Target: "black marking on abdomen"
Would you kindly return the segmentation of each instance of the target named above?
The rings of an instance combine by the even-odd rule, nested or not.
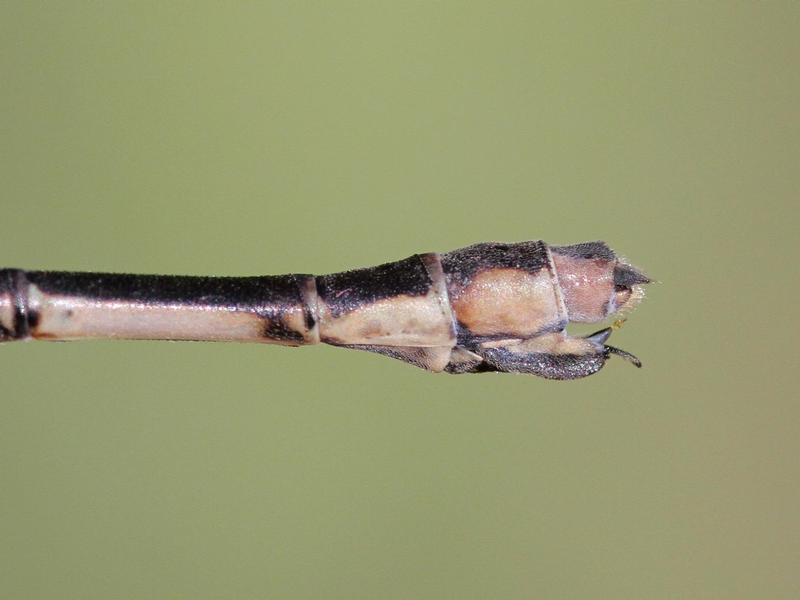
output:
[[[39,312],[35,310],[28,303],[27,312],[27,321],[29,329],[33,333],[36,329],[40,321],[40,316]]]
[[[266,319],[263,334],[265,338],[301,344],[306,340],[303,334],[287,326],[279,317],[275,319]]]
[[[84,273],[35,271],[28,273],[28,280],[46,294],[73,296],[103,300],[130,301],[148,305],[176,304],[197,306],[253,309],[260,306],[267,306],[277,301],[284,302],[289,298],[292,303],[300,301],[300,293],[294,275],[243,277],[215,277],[160,275],[144,275],[105,273]]]
[[[308,331],[312,330],[316,324],[316,320],[311,307],[307,305],[303,305],[304,315],[304,323]]]
[[[521,339],[519,335],[513,332],[502,332],[490,335],[476,335],[464,324],[457,320],[456,322],[457,344],[473,351],[484,343],[512,339]],[[527,338],[531,338],[563,331],[567,325],[567,321],[561,320],[545,326],[533,333],[525,336]]]
[[[385,298],[392,298],[403,295],[410,296],[423,296],[429,292],[433,283],[426,267],[420,255],[414,255],[405,259],[373,267],[320,276],[316,278],[318,296],[325,304],[333,317],[338,317],[346,313]]]
[[[499,243],[495,242],[481,243],[447,253],[441,254],[442,267],[446,277],[448,291],[453,299],[481,271],[493,269],[517,269],[530,273],[535,273],[548,266],[547,244],[541,241],[531,241],[516,243]]]
[[[604,242],[600,241],[593,241],[591,242],[586,242],[565,246],[550,246],[551,251],[559,254],[576,258],[589,259],[599,259],[611,261],[616,259],[616,255],[612,249]]]
[[[225,309],[253,313],[266,317],[275,317],[288,308],[296,308],[304,304],[298,281],[303,275],[292,275],[241,277],[217,277],[58,272],[34,271],[27,274],[29,283],[37,286],[44,294],[93,299],[104,301],[119,301],[158,306],[175,305]]]

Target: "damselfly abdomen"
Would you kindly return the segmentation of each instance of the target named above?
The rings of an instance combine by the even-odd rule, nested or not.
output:
[[[428,253],[369,268],[319,276],[300,274],[253,277],[205,277],[0,270],[0,341],[33,339],[66,340],[100,338],[263,342],[295,346],[320,343],[381,353],[435,372],[461,373],[496,372],[529,373],[552,379],[574,379],[596,373],[611,354],[619,354],[640,367],[638,359],[605,343],[613,330],[608,327],[586,337],[572,337],[565,331],[569,322],[596,323],[633,306],[643,294],[642,285],[651,282],[647,275],[623,261],[602,241],[553,247],[539,240],[518,243],[482,243],[443,254]]]

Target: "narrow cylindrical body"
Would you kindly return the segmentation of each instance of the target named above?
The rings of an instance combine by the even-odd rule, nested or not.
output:
[[[610,330],[583,338],[570,337],[564,330],[569,322],[597,322],[635,302],[641,295],[641,285],[650,279],[620,259],[602,241],[554,248],[541,241],[514,243],[482,243],[443,254],[427,253],[373,267],[320,276],[301,274],[252,277],[204,277],[0,270],[0,341],[31,339],[70,340],[97,338],[238,341],[299,345],[323,343],[381,353],[433,371],[464,372],[499,371],[527,372],[558,379],[586,376],[599,369],[613,348],[604,344]]]
[[[35,339],[68,340],[102,338],[266,342],[294,345],[317,342],[319,338],[312,306],[314,294],[314,278],[307,275],[294,275],[251,277],[205,277],[26,271],[7,269],[0,272],[0,339]]]

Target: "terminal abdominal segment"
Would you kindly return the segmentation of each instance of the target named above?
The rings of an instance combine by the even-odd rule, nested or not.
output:
[[[208,277],[0,270],[0,341],[33,339],[68,340],[103,338],[264,342],[294,346],[322,343],[383,354],[434,372],[463,373],[496,372],[527,373],[558,380],[586,377],[600,370],[610,355],[617,354],[640,367],[639,359],[606,343],[612,331],[609,327],[585,337],[570,336],[565,329],[569,323],[596,323],[632,308],[643,295],[643,285],[651,281],[645,274],[621,259],[602,241],[552,247],[540,240],[516,243],[481,243],[447,253],[426,253],[374,267],[318,276],[299,274],[252,277]]]

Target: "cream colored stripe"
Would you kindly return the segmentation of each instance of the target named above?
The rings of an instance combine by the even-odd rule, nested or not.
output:
[[[558,275],[552,255],[549,244],[543,242],[546,252],[548,267],[552,280],[553,288],[559,313],[559,321],[565,322],[565,323],[569,321],[568,313],[558,277]]]
[[[453,345],[456,343],[456,319],[452,308],[446,283],[446,278],[444,273],[440,255],[437,253],[427,253],[419,255],[422,262],[432,282],[432,289],[435,294],[443,315],[450,325],[450,334]]]
[[[14,332],[14,305],[13,298],[11,293],[7,293],[0,296],[0,326],[11,332]]]

